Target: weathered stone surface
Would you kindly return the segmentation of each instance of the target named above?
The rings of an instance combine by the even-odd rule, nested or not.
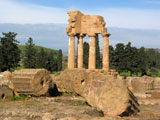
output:
[[[78,68],[83,68],[83,38],[84,36],[83,35],[79,35],[78,38],[78,62],[77,60],[78,64]]]
[[[16,91],[21,94],[28,94],[38,96],[45,95],[49,92],[48,91],[52,84],[51,85],[52,80],[47,70],[43,69],[21,69],[23,70],[15,71],[13,74],[13,83]]]
[[[74,36],[70,36],[69,41],[69,46],[68,59],[68,68],[70,69],[71,67],[71,69],[75,67],[75,40]]]
[[[12,97],[16,95],[17,97],[18,95],[19,94],[15,91],[14,86],[12,82],[12,75],[9,71],[5,71],[5,72],[0,73],[0,100],[3,99],[7,99]]]
[[[132,91],[135,93],[144,93],[149,90],[152,90],[153,88],[154,79],[152,77],[144,76],[142,77],[127,77],[126,81],[127,85],[130,89]]]
[[[89,53],[89,58],[88,69],[92,70],[96,69],[96,41],[95,36],[90,36],[90,40]]]
[[[13,89],[11,89],[7,86],[6,85],[2,85],[1,87],[0,85],[0,100],[3,100],[8,99],[14,96],[14,92],[11,90]]]
[[[93,16],[89,15],[85,15],[80,12],[81,11],[75,10],[77,11],[72,11],[68,12],[69,16],[70,16],[69,21],[68,19],[69,24],[66,30],[67,34],[70,35],[83,34],[87,34],[92,36],[93,35],[101,33],[99,34],[105,34],[107,33],[107,29],[105,28],[105,24],[106,24],[103,17],[101,16],[95,15]]]
[[[127,77],[126,81],[129,88],[134,94],[137,98],[139,102],[140,105],[156,105],[160,104],[160,99],[159,101],[160,95],[160,84],[159,80],[160,80],[159,78],[154,78],[146,76],[142,76],[144,77]]]
[[[76,93],[84,97],[91,106],[95,106],[96,107],[106,115],[113,116],[122,115],[128,115],[135,112],[136,111],[138,111],[138,104],[135,97],[134,96],[127,88],[123,80],[124,79],[116,79],[115,77],[106,75],[103,73],[90,72],[89,70],[81,69],[71,69],[63,71],[59,76],[58,76],[54,78],[57,86],[60,91],[67,92],[71,92]]]
[[[160,78],[154,78],[154,82],[153,85],[154,89],[160,89]]]
[[[66,70],[62,72],[61,73],[59,76],[56,76],[52,77],[58,88],[58,91],[63,92],[71,92],[76,93],[81,95],[82,94],[83,94],[84,89],[87,84],[88,80],[88,78],[87,80],[89,74],[90,74],[88,70],[88,72],[84,69],[78,69],[80,70],[74,69],[70,69]]]

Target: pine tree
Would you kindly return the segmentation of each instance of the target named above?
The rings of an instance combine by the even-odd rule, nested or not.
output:
[[[37,55],[36,60],[36,68],[46,68],[47,62],[47,56],[48,58],[47,53],[43,48],[41,48]]]
[[[83,62],[84,68],[88,68],[88,64],[89,54],[89,44],[86,42],[84,42],[83,45]]]
[[[17,67],[20,60],[20,51],[18,47],[18,44],[20,42],[16,40],[16,36],[17,34],[13,32],[8,32],[10,33],[2,33],[4,37],[0,38],[0,44],[1,48],[0,46],[1,51],[0,49],[1,55],[0,54],[1,59],[1,63],[2,65],[0,69],[1,69],[0,71],[11,70],[9,69]]]
[[[115,55],[114,54],[114,50],[113,46],[110,45],[109,48],[109,65],[111,69],[115,69],[114,63],[114,59]]]
[[[2,48],[0,44],[0,72],[2,72],[3,66],[3,59]]]
[[[156,66],[156,56],[155,58],[156,54],[156,53],[154,49],[150,49],[146,52],[147,54],[148,63],[148,67],[150,70],[153,66],[154,69]]]
[[[139,50],[138,54],[139,60],[138,66],[140,70],[140,72],[143,74],[141,75],[145,75],[147,70],[147,57],[145,52],[145,48],[143,47],[142,46]]]
[[[62,51],[61,48],[58,52],[57,63],[58,61],[58,71],[61,71],[62,69],[62,58],[63,54],[62,56]]]
[[[32,38],[29,38],[28,43],[27,41],[26,45],[25,49],[26,48],[25,50],[24,57],[24,61],[23,61],[25,69],[26,68],[35,68],[36,66],[36,51],[35,47],[34,49],[35,45],[33,42]]]
[[[101,61],[100,52],[99,42],[98,33],[96,36],[96,68],[99,69],[101,68],[101,63],[102,65]]]
[[[48,58],[46,63],[47,63],[45,68],[49,71],[52,72],[59,70],[58,69],[57,60],[53,57],[55,56],[54,51],[53,53],[52,51],[48,53]]]
[[[125,67],[124,55],[124,51],[125,47],[123,43],[118,43],[116,46],[115,50],[115,54],[113,64],[118,72],[123,72],[124,71],[126,66]]]

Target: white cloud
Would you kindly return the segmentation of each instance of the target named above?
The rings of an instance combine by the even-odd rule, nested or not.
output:
[[[95,13],[103,16],[107,22],[107,26],[114,27],[127,28],[150,29],[160,29],[160,22],[159,24],[160,18],[160,10],[143,9],[139,9],[123,8],[111,8],[107,9],[97,10],[98,11],[94,13],[95,15]]]
[[[10,0],[0,0],[0,15],[1,15],[0,19],[0,23],[21,23],[19,24],[28,23],[36,24],[41,23],[65,23],[67,21],[67,17],[66,10],[64,9],[54,8],[50,7],[46,7],[37,5],[29,4],[21,4],[14,2]]]
[[[72,6],[71,8],[60,8],[46,7],[38,5],[20,3],[14,2],[10,0],[0,0],[0,15],[1,15],[0,19],[0,23],[14,23],[23,24],[27,23],[30,24],[34,24],[43,23],[41,24],[48,23],[67,23],[68,15],[67,16],[67,11],[76,9]],[[153,9],[155,10],[149,9],[141,9],[121,8],[102,8],[100,9],[95,9],[89,10],[79,9],[85,14],[90,14],[95,15],[95,14],[104,16],[105,19],[107,23],[107,26],[112,27],[129,28],[148,29],[160,29],[160,22],[159,24],[160,18],[160,9]]]

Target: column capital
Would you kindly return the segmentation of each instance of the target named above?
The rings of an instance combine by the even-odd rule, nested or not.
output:
[[[69,38],[75,38],[75,35],[69,35]]]
[[[105,36],[109,37],[112,35],[110,33],[106,33],[101,35],[104,37],[107,37]]]
[[[72,33],[69,33],[68,36],[71,37],[75,37],[76,35]]]
[[[78,33],[77,38],[81,38],[85,37],[85,34],[79,34]]]
[[[96,37],[96,34],[94,33],[90,34],[87,35],[90,37]]]

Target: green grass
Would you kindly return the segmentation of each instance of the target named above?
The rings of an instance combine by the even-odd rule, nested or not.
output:
[[[21,100],[22,101],[27,99],[29,96],[27,95],[22,95],[18,96],[15,96],[9,99],[12,101],[19,100]]]
[[[24,66],[20,66],[16,68],[11,68],[11,70],[9,71],[14,72],[15,70],[19,70],[24,69]]]
[[[39,51],[43,48],[45,51],[49,52],[53,51],[51,52],[56,52],[57,54],[58,51],[53,49],[47,48],[41,46],[37,46],[36,44],[35,48],[38,52]],[[23,53],[25,50],[26,45],[18,45],[18,47]]]
[[[53,74],[59,75],[60,73],[60,71],[54,71]]]
[[[89,106],[89,104],[85,101],[78,100],[78,101],[72,103],[71,105],[78,106],[82,105],[85,106]]]

